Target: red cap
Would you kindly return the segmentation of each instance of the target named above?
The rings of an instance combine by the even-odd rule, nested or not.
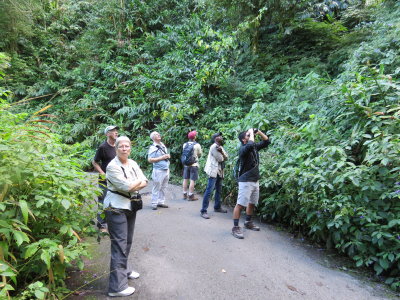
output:
[[[190,139],[194,139],[196,137],[197,133],[195,130],[188,133],[188,138]]]

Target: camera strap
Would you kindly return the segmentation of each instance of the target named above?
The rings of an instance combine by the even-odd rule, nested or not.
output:
[[[131,199],[129,200],[136,199],[140,199],[140,195],[139,193],[135,193],[137,194],[132,196],[128,191],[129,196],[120,192],[111,190],[107,188],[107,190],[111,192],[112,193],[117,194],[126,198]],[[124,174],[125,179],[127,179],[127,176],[124,168],[121,165],[121,168]],[[138,178],[136,173],[133,167],[132,166],[132,170],[134,173],[136,178]],[[113,184],[108,178],[107,177],[107,181]]]

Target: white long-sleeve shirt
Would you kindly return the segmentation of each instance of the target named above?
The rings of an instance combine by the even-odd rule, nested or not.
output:
[[[108,190],[116,191],[125,194],[129,197],[134,195],[136,193],[129,193],[129,190],[132,185],[134,181],[138,180],[145,181],[149,181],[144,175],[138,164],[134,161],[128,158],[128,167],[124,166],[116,156],[108,165],[106,170],[107,186]],[[108,191],[104,200],[104,208],[110,207],[122,209],[131,209],[131,200],[123,196]]]

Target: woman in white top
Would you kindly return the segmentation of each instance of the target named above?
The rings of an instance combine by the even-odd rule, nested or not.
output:
[[[128,158],[131,151],[131,141],[125,135],[117,138],[115,144],[117,156],[107,165],[106,176],[108,184],[108,191],[104,201],[105,214],[111,241],[111,252],[110,275],[108,293],[109,296],[128,296],[134,293],[135,288],[128,286],[128,279],[138,278],[140,274],[128,268],[128,258],[133,239],[133,235],[137,209],[134,202],[140,200],[140,195],[138,191],[145,187],[148,181],[136,162]]]

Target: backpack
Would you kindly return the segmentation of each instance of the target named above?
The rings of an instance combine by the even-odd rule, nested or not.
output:
[[[194,148],[195,144],[198,144],[195,142],[188,142],[186,143],[181,156],[181,161],[184,166],[189,166],[195,163],[196,162],[196,158],[194,156]]]

